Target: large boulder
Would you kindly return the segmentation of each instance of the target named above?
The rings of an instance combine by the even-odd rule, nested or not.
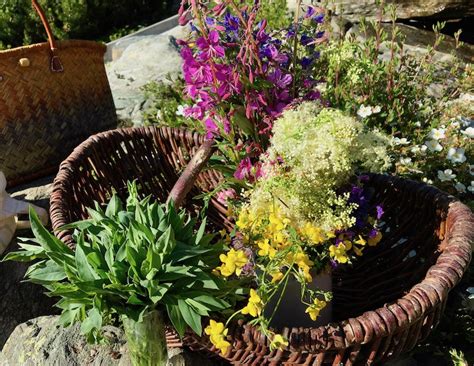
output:
[[[80,323],[66,329],[58,324],[58,316],[46,316],[33,319],[18,326],[11,335],[0,354],[0,366],[80,366],[84,365],[97,366],[129,366],[130,362],[127,345],[125,339],[123,330],[117,327],[111,326],[104,327],[105,345],[94,345],[88,344],[80,332]],[[170,348],[168,352],[169,358],[168,366],[206,366],[219,365],[219,363],[204,357],[198,354],[189,352],[179,348]]]
[[[394,4],[397,8],[397,17],[400,19],[425,18],[439,20],[464,18],[474,15],[474,8],[472,0],[386,0],[386,4]],[[331,0],[330,5],[335,7],[336,13],[345,17],[353,21],[357,21],[361,16],[369,18],[377,18],[379,11],[379,6],[375,0]],[[288,0],[289,7],[294,8],[297,0]],[[390,15],[386,14],[383,18],[384,21],[390,20]],[[304,3],[310,3],[310,0],[303,0]]]
[[[178,27],[157,35],[135,36],[128,37],[115,43],[113,47],[117,50],[119,56],[111,62],[106,65],[107,72],[118,116],[121,121],[138,125],[142,123],[143,111],[147,109],[145,96],[142,87],[149,82],[163,80],[168,74],[175,75],[180,72],[182,63],[179,52],[172,40],[186,37],[188,33],[185,27]]]

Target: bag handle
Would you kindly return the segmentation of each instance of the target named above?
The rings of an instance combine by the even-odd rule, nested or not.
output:
[[[47,34],[52,56],[51,58],[50,67],[52,72],[63,72],[64,70],[63,66],[57,52],[56,42],[54,37],[50,26],[48,21],[42,8],[39,4],[37,0],[32,0],[32,5],[38,14],[42,22]]]

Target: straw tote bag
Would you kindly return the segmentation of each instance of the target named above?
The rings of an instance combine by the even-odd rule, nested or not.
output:
[[[60,162],[71,153],[76,146],[92,134],[116,127],[117,118],[110,88],[105,70],[103,57],[106,49],[105,45],[89,41],[55,41],[44,13],[36,0],[32,0],[32,4],[41,19],[48,37],[48,42],[8,50],[0,51],[0,170],[4,172],[11,186],[56,172]]]

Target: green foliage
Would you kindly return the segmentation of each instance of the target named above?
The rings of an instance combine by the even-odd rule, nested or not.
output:
[[[395,23],[395,15],[391,26],[385,26],[379,21],[366,22],[363,18],[358,26],[363,38],[352,35],[331,41],[321,53],[319,72],[315,78],[326,82],[322,95],[332,106],[362,117],[368,126],[377,127],[393,134],[416,134],[420,127],[425,128],[439,119],[442,113],[442,105],[448,98],[459,93],[460,82],[446,83],[452,73],[461,72],[456,63],[450,68],[445,65],[446,71],[441,72],[442,67],[434,61],[435,52],[444,38],[440,32],[443,25],[437,25],[434,29],[436,37],[434,45],[428,48],[426,53],[418,55],[411,54],[404,49],[403,44],[404,38]],[[445,86],[443,97],[439,98],[430,93],[428,86],[433,83],[439,83]],[[381,111],[360,115],[360,108],[365,107],[380,107]],[[380,10],[395,14],[392,7]]]
[[[259,13],[257,17],[259,19],[265,19],[267,22],[269,30],[273,30],[285,28],[289,27],[291,25],[292,19],[287,7],[287,0],[261,0],[260,5]],[[247,0],[248,5],[252,5],[254,1],[252,0]]]
[[[188,106],[184,97],[184,90],[185,86],[184,81],[181,77],[172,78],[169,74],[166,79],[158,81],[154,81],[147,84],[143,87],[148,103],[150,106],[144,113],[144,119],[145,125],[155,124],[159,126],[182,127],[189,127],[193,129],[202,128],[202,124],[184,116],[183,110]]]
[[[394,7],[381,7],[381,11],[389,12],[393,17],[392,26],[376,21],[367,22],[363,18],[354,33],[333,39],[322,49],[315,78],[322,81],[318,87],[323,97],[332,107],[340,109],[360,119],[363,124],[371,128],[375,127],[393,136],[391,157],[394,162],[392,171],[398,175],[432,184],[460,198],[474,208],[473,192],[474,154],[471,132],[474,127],[472,97],[474,89],[472,65],[462,63],[455,55],[456,49],[463,45],[459,40],[460,32],[455,34],[456,48],[448,62],[438,60],[436,52],[444,38],[441,32],[444,24],[437,24],[433,29],[435,35],[434,44],[423,51],[412,53],[403,46],[404,38],[396,24]],[[440,131],[440,137],[432,137],[435,131]],[[454,151],[462,157],[453,158]]]
[[[154,1],[148,0],[94,0],[90,1],[80,0],[40,0],[56,37],[60,39],[87,39],[108,41],[110,34],[120,34],[123,28],[135,28],[139,25],[152,23],[161,19],[172,13],[174,9],[174,2],[165,0]],[[32,8],[30,0],[2,0],[0,11],[0,48],[13,47],[39,42],[44,42],[46,36],[38,16]]]
[[[89,209],[90,219],[74,223],[66,227],[75,229],[74,237],[77,246],[74,252],[43,227],[34,211],[30,211],[35,244],[21,243],[21,251],[9,254],[4,260],[30,261],[39,260],[28,269],[26,276],[30,281],[45,286],[50,296],[56,296],[61,298],[57,305],[62,310],[61,321],[66,326],[78,321],[82,323],[81,330],[91,342],[100,339],[100,328],[114,316],[126,317],[140,322],[145,314],[155,309],[165,310],[178,333],[182,336],[188,326],[201,335],[201,317],[215,311],[221,311],[230,307],[235,299],[235,290],[238,286],[235,281],[225,281],[212,273],[219,263],[218,256],[224,250],[221,244],[210,244],[214,236],[205,234],[205,219],[195,232],[196,221],[188,216],[184,210],[177,211],[173,206],[150,202],[150,197],[140,200],[134,183],[129,187],[130,195],[124,207],[118,196],[113,196],[105,210],[96,205],[95,210]]]

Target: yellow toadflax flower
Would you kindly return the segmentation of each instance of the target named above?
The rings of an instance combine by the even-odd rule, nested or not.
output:
[[[271,246],[270,243],[269,239],[264,239],[257,242],[257,245],[259,249],[258,254],[260,256],[268,256],[271,260],[276,254],[276,249]]]
[[[260,297],[254,289],[250,289],[250,297],[247,306],[242,309],[242,314],[248,314],[252,316],[252,317],[256,317],[260,315],[263,308],[263,303]]]
[[[368,245],[371,246],[375,246],[380,242],[382,238],[382,234],[381,231],[378,231],[375,237],[371,238],[368,239]]]
[[[311,319],[311,320],[315,321],[319,315],[320,311],[327,305],[326,301],[315,299],[313,303],[307,308],[305,312],[308,313]]]
[[[225,340],[228,330],[223,323],[219,322],[219,323],[211,319],[209,325],[205,328],[205,332],[209,337],[212,344],[221,351],[224,356],[227,352],[227,351],[230,346],[229,342]]]
[[[329,253],[331,257],[335,260],[340,263],[347,263],[349,258],[348,257],[346,251],[346,247],[344,244],[340,243],[338,246],[332,245],[329,248]]]
[[[287,347],[289,343],[288,342],[283,336],[279,334],[275,334],[272,339],[270,346],[271,349],[278,349],[282,351],[283,351],[285,347]]]
[[[280,282],[280,281],[284,276],[285,275],[281,272],[280,271],[272,273],[271,274],[272,278],[271,282],[273,283]]]
[[[319,244],[323,243],[326,239],[324,233],[321,228],[317,227],[312,224],[308,222],[300,229],[301,234],[305,237],[309,239],[313,244]]]
[[[219,258],[223,264],[215,269],[220,271],[223,276],[227,277],[231,276],[234,272],[238,275],[240,275],[243,267],[247,264],[248,260],[247,255],[241,250],[237,250],[231,249],[227,254],[221,254]]]
[[[244,209],[240,212],[237,222],[236,220],[236,225],[239,229],[244,231],[245,230],[251,227],[254,221],[255,221],[255,217],[253,213],[246,209]]]
[[[367,243],[365,239],[364,240],[360,234],[358,237],[358,240],[354,241],[354,243],[360,245],[365,246]]]

